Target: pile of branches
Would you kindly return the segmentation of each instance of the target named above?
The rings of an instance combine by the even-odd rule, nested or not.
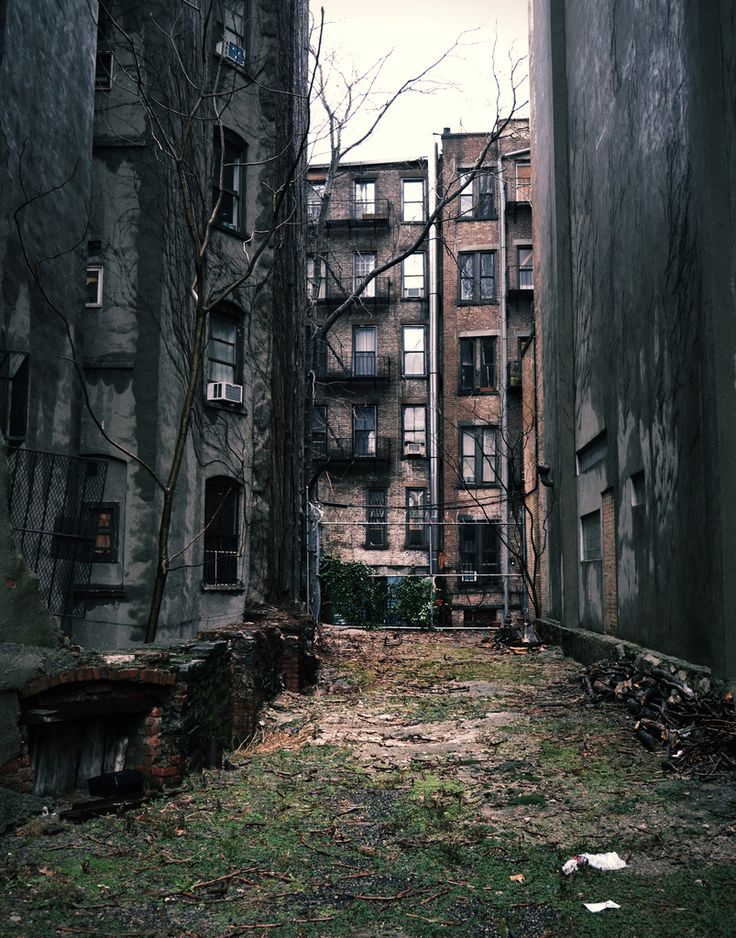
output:
[[[640,669],[630,660],[604,660],[589,667],[582,678],[586,693],[593,702],[608,701],[626,707],[635,719],[634,734],[641,744],[650,751],[663,753],[663,767],[672,770],[688,770],[700,775],[711,775],[720,770],[736,771],[736,713],[733,693],[718,694],[712,691],[700,695],[676,675],[661,668]]]

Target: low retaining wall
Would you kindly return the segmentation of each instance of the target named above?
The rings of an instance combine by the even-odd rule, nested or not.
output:
[[[630,641],[585,629],[566,626],[555,620],[537,619],[534,625],[543,641],[560,646],[565,654],[587,665],[603,659],[621,659],[626,658],[634,661],[639,668],[663,667],[671,671],[700,694],[709,691],[711,683],[711,672],[709,668],[644,647]]]

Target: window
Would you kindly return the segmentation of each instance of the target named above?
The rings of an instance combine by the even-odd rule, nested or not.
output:
[[[497,524],[460,516],[459,535],[459,562],[461,574],[461,584],[470,589],[481,587],[486,589],[496,586],[500,589],[499,566],[499,540]]]
[[[86,276],[86,295],[85,306],[88,308],[100,308],[102,304],[103,278],[103,270],[102,266],[96,265],[87,267]]]
[[[222,45],[218,44],[217,51],[228,59],[241,67],[245,66],[246,26],[245,5],[243,0],[220,0],[220,13],[219,22],[222,33]]]
[[[489,170],[481,170],[469,184],[467,181],[472,173],[466,172],[462,173],[459,178],[460,187],[466,186],[459,195],[459,219],[472,220],[487,219],[495,217],[494,200],[494,176]]]
[[[402,182],[402,221],[407,222],[423,222],[425,218],[424,191],[424,181],[420,179],[415,180],[405,179]]]
[[[577,458],[578,474],[584,473],[598,464],[607,458],[607,431],[603,430],[576,452]]]
[[[517,247],[518,277],[518,288],[521,290],[533,290],[534,285],[533,274],[533,250],[532,246]]]
[[[581,517],[581,558],[583,562],[598,561],[601,559],[601,523],[599,510],[593,512]]]
[[[458,254],[459,278],[459,302],[480,304],[494,301],[496,292],[495,251],[487,252],[467,252]]]
[[[226,382],[235,385],[240,385],[239,350],[239,330],[237,321],[232,317],[213,312],[209,318],[209,333],[206,351],[207,361],[207,383]]]
[[[376,457],[376,405],[356,405],[353,409],[353,452],[356,457]]]
[[[234,480],[223,476],[207,480],[205,487],[204,546],[204,561],[203,582],[209,585],[233,585],[238,583],[238,561],[240,545],[240,485]]]
[[[423,457],[426,455],[426,407],[422,405],[405,405],[402,409],[402,447],[403,455]]]
[[[643,508],[646,504],[645,470],[639,470],[631,475],[631,502],[632,508]]]
[[[307,292],[310,299],[315,300],[323,300],[326,296],[326,282],[324,264],[323,258],[313,255],[307,255]]]
[[[115,503],[84,504],[83,530],[85,535],[85,548],[82,553],[85,561],[98,563],[117,563],[119,505]]]
[[[464,484],[478,486],[493,484],[497,481],[497,431],[495,427],[471,427],[461,430],[461,477]]]
[[[402,326],[402,342],[403,346],[402,359],[402,376],[407,377],[424,377],[426,373],[426,331],[424,326]]]
[[[423,489],[407,488],[406,493],[406,548],[425,548],[427,541],[427,508],[428,504],[427,491]]]
[[[353,329],[353,376],[376,376],[376,353],[377,331],[375,326],[364,327],[360,326]]]
[[[464,394],[477,393],[489,393],[496,387],[496,336],[483,336],[478,337],[460,339],[460,357],[459,392]]]
[[[0,350],[0,427],[7,443],[14,447],[24,443],[27,433],[29,385],[30,373],[29,357],[24,353],[7,350]]]
[[[361,282],[375,269],[376,263],[376,254],[369,252],[364,253],[356,252],[353,256],[353,290],[357,289]],[[366,287],[360,297],[367,298],[375,298],[375,291],[376,283],[374,278]]]
[[[407,299],[416,299],[425,297],[425,253],[418,253],[411,255],[403,260],[401,268],[402,284],[402,298]]]
[[[515,169],[515,201],[531,201],[531,161],[517,161]]]
[[[366,495],[366,548],[371,549],[384,548],[388,546],[387,527],[387,490],[383,488],[368,488]]]
[[[313,224],[317,222],[319,218],[326,183],[322,182],[313,182],[307,185],[307,209],[308,221]]]
[[[324,459],[327,455],[327,406],[323,404],[314,404],[312,412],[312,427],[311,431],[312,457],[316,459]]]
[[[215,140],[213,176],[214,204],[218,205],[216,217],[216,222],[223,227],[237,231],[243,230],[245,223],[244,197],[245,191],[245,145],[232,135],[226,134],[225,138],[224,151],[221,147],[219,136]],[[222,187],[220,187],[220,173],[222,180]]]
[[[98,48],[96,56],[95,77],[95,91],[108,91],[112,89],[113,67],[113,56],[111,51]]]
[[[353,185],[354,203],[354,218],[359,221],[366,215],[375,215],[376,207],[376,181],[356,180]]]

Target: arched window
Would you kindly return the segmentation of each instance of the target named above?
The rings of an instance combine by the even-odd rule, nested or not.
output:
[[[224,585],[234,585],[238,583],[239,556],[241,551],[240,530],[240,497],[241,487],[236,480],[225,477],[217,477],[207,480],[205,487],[204,573],[203,578],[204,583],[211,586]]]

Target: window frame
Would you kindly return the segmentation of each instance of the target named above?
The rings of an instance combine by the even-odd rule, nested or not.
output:
[[[242,588],[242,583],[239,576],[242,551],[242,484],[235,479],[225,476],[215,476],[205,480],[204,501],[203,509],[202,586],[208,590]],[[231,497],[236,501],[232,509],[232,519],[231,532],[227,534],[213,533],[212,528],[217,516]],[[214,576],[209,578],[207,553],[227,554],[231,557],[232,573],[228,578],[217,577],[218,557],[214,559]],[[224,488],[226,482],[229,490],[221,499],[219,505],[208,519],[208,497],[217,497],[222,493],[209,493],[210,486],[220,485]],[[212,547],[213,539],[217,539],[218,543],[230,538],[235,548]]]
[[[204,350],[205,364],[204,372],[205,376],[205,386],[214,383],[226,382],[236,386],[243,387],[243,359],[242,340],[243,336],[242,315],[226,309],[215,308],[208,314],[207,329],[207,339]],[[218,342],[229,345],[234,351],[234,362],[214,357],[211,353],[211,342]],[[215,319],[233,328],[233,341],[229,342],[213,335],[212,326]],[[213,375],[211,369],[212,365],[232,368],[233,379]],[[221,401],[207,401],[212,406],[223,406],[230,408],[242,406],[233,402]]]
[[[497,218],[495,176],[494,171],[487,166],[477,170],[472,181],[458,194],[458,212],[455,220],[461,222],[470,221],[491,220]],[[458,171],[458,181],[461,189],[465,181],[474,171],[470,169]]]
[[[102,502],[87,502],[83,504],[83,511],[85,515],[85,529],[90,516],[96,516],[96,522],[94,528],[90,520],[89,530],[96,543],[83,546],[82,554],[84,562],[114,564],[118,563],[120,508],[120,502],[100,501]],[[111,517],[111,523],[109,529],[103,529],[100,524],[100,514],[109,513]],[[99,549],[97,543],[97,538],[101,535],[110,537],[110,547]]]
[[[501,585],[498,576],[501,572],[499,522],[462,515],[458,519],[458,564],[461,588],[467,591],[475,591],[486,590],[490,587],[500,591]],[[469,536],[472,531],[472,551],[468,551]],[[470,573],[476,574],[473,579],[464,580],[464,576]],[[489,555],[493,558],[490,562],[484,559],[484,555]],[[472,562],[467,562],[468,555],[472,553]]]
[[[247,160],[247,144],[236,134],[226,128],[223,139],[224,147],[221,148],[220,134],[216,132],[213,150],[213,177],[211,185],[213,196],[213,210],[219,199],[219,208],[212,224],[222,230],[239,235],[245,231],[246,174]],[[232,200],[231,222],[224,219],[224,204],[227,204],[227,198]],[[228,167],[233,167],[233,187],[226,186],[226,174]],[[223,172],[223,186],[219,187],[219,173],[221,167]]]
[[[515,160],[514,169],[515,201],[520,202],[531,202],[531,188],[532,184],[531,169],[532,164],[531,159],[521,160],[523,159]],[[528,179],[520,181],[519,170],[522,167],[528,167],[529,171]],[[521,193],[526,197],[519,197]]]
[[[401,377],[411,380],[427,378],[427,331],[426,326],[419,324],[404,324],[401,328]],[[415,349],[407,350],[406,335],[409,330],[421,333],[422,337],[422,345],[421,352]],[[406,365],[408,355],[417,355],[422,354],[422,368],[421,372],[408,372]]]
[[[493,249],[487,250],[465,251],[458,252],[457,259],[458,278],[457,301],[458,306],[479,305],[495,305],[498,301],[497,251]],[[490,258],[492,270],[492,275],[483,274],[483,258]],[[463,284],[469,280],[472,285],[472,296],[463,298]],[[492,288],[489,296],[483,296],[483,280],[491,281]],[[471,278],[464,274],[463,267],[469,261],[472,267]]]
[[[488,395],[497,393],[498,385],[498,336],[493,334],[478,336],[463,336],[459,337],[458,356],[458,394],[463,396],[474,395]],[[490,363],[481,361],[484,343],[490,343],[492,350],[492,366],[491,383],[487,385],[482,383],[483,370],[488,368]],[[471,349],[472,363],[465,360],[464,350]],[[468,385],[467,378],[472,367],[472,385]]]
[[[428,543],[427,516],[429,505],[428,492],[426,487],[417,487],[413,486],[405,488],[405,503],[406,507],[405,526],[405,549],[426,549]],[[412,496],[420,495],[420,504],[412,506]],[[419,516],[420,520],[412,525],[412,519]]]
[[[315,225],[320,216],[326,183],[326,180],[308,180],[306,197],[308,222]]]
[[[361,459],[366,459],[375,458],[377,454],[377,404],[354,404],[352,408],[352,452],[354,457]],[[372,426],[357,427],[357,419],[359,410],[366,414],[372,413]],[[366,434],[365,439],[365,452],[358,452],[358,447],[357,443],[358,439],[363,439],[357,434]]]
[[[402,404],[401,414],[402,454],[402,458],[426,458],[427,452],[427,408],[426,404]],[[411,411],[421,411],[423,415],[422,421],[423,425],[421,429],[407,427],[407,414]],[[407,453],[407,444],[422,445],[422,453]],[[421,436],[421,439],[412,438]]]
[[[534,290],[534,252],[532,244],[516,245],[517,261],[517,288],[521,291],[527,292]],[[528,252],[529,263],[522,264],[522,252]],[[522,284],[522,270],[526,274],[530,275],[530,282],[525,278],[525,282]]]
[[[353,292],[357,289],[360,283],[375,270],[377,263],[377,251],[354,251],[352,265],[352,282]],[[375,299],[376,295],[376,280],[374,277],[366,286],[360,297],[361,300],[368,299]],[[364,274],[360,274],[356,271],[361,267],[364,260],[368,260],[371,265]]]
[[[97,47],[95,59],[95,75],[94,92],[106,92],[112,90],[114,71],[114,58],[112,50],[104,48]],[[103,63],[103,59],[108,61]]]
[[[580,516],[580,559],[581,563],[597,563],[602,561],[602,525],[601,510],[597,509]],[[591,530],[591,523],[597,531],[597,542],[591,554],[592,540],[590,536]]]
[[[104,284],[104,268],[102,264],[87,264],[86,270],[87,278],[89,278],[90,272],[95,271],[98,273],[97,280],[96,296],[93,302],[85,300],[85,308],[90,309],[101,309],[102,305]],[[89,286],[89,280],[86,285]]]
[[[377,180],[374,178],[364,178],[360,177],[352,179],[352,202],[353,210],[352,215],[354,220],[359,221],[363,219],[366,215],[375,215],[377,202]],[[372,197],[362,198],[357,197],[360,187],[372,187]],[[359,211],[358,207],[359,205],[364,206]]]
[[[308,254],[306,257],[307,281],[307,292],[309,299],[314,302],[318,302],[326,299],[326,280],[325,259],[318,254]],[[317,279],[315,273],[317,266],[317,261],[319,261],[320,267],[320,275]]]
[[[459,446],[458,451],[460,459],[459,464],[461,486],[467,488],[480,488],[497,487],[499,483],[498,427],[491,424],[461,426],[459,432]],[[492,446],[487,450],[485,446],[486,440],[491,440]],[[472,473],[466,470],[472,459]],[[472,440],[472,447],[465,444]],[[486,478],[486,466],[490,478]]]
[[[352,331],[352,373],[354,377],[376,377],[377,373],[377,327],[373,325],[354,325]],[[368,343],[372,348],[357,350],[359,334],[372,337],[372,341]],[[368,365],[368,370],[363,370],[364,365]],[[359,355],[367,357],[359,360]],[[359,361],[363,362],[359,369],[358,365]]]
[[[426,192],[425,179],[419,177],[415,178],[411,177],[401,178],[401,222],[407,224],[417,224],[424,223],[427,217],[426,206]],[[422,194],[421,201],[415,200],[407,200],[405,194],[407,185],[417,184],[422,186]],[[407,206],[416,206],[420,206],[420,218],[407,218]]]
[[[410,255],[401,262],[401,299],[409,301],[424,300],[426,296],[426,277],[427,271],[426,252],[422,251],[416,251]],[[407,274],[406,267],[408,262],[414,259],[421,260],[421,274],[413,273]],[[409,289],[417,289],[417,286],[407,286],[407,280],[416,281],[421,275],[421,285],[418,289],[420,290],[419,294],[415,296],[411,296],[407,295]]]
[[[366,490],[365,515],[365,549],[372,550],[387,549],[389,545],[388,532],[388,488],[380,486],[369,486]]]

